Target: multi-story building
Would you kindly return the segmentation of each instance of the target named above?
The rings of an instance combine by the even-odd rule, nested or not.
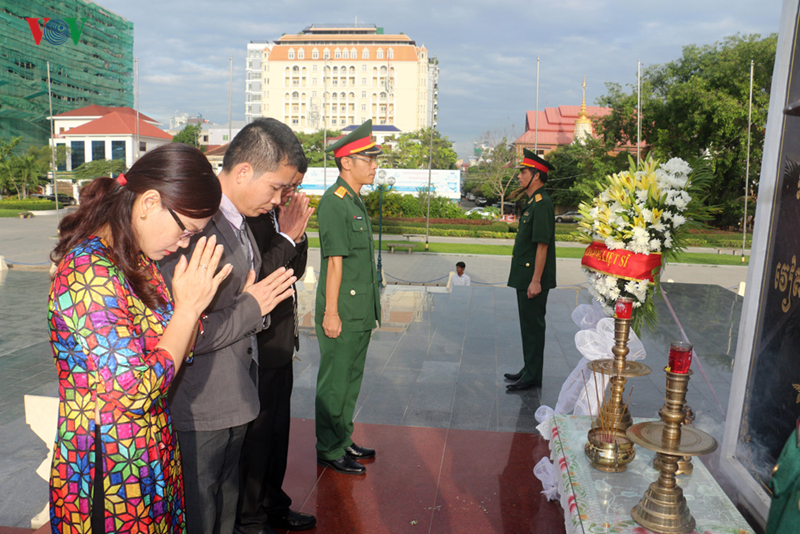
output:
[[[429,125],[436,112],[430,113],[432,102],[429,91],[438,84],[438,62],[430,63],[427,49],[404,34],[385,34],[382,28],[372,25],[339,25],[311,25],[298,34],[286,34],[273,43],[249,43],[248,48],[248,62],[257,60],[250,57],[250,47],[261,47],[261,115],[283,121],[295,130],[310,133],[325,127],[336,130],[372,119],[374,125],[395,125],[401,132],[414,131]]]
[[[249,124],[254,120],[262,116],[261,109],[262,91],[261,93],[262,57],[262,53],[269,45],[268,41],[251,41],[247,46],[246,71],[245,106],[245,123]]]
[[[0,57],[0,138],[22,137],[21,148],[47,145],[50,135],[48,91],[48,61],[52,95],[53,115],[92,105],[108,107],[133,106],[133,23],[90,1],[78,0],[4,0],[0,15],[2,26],[2,53]]]

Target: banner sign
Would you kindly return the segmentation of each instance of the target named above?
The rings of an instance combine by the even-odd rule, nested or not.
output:
[[[416,195],[421,188],[427,188],[429,171],[425,169],[383,169],[379,168],[375,176],[387,179],[392,178],[396,180],[391,189],[401,194],[409,194]],[[431,170],[431,186],[436,195],[445,197],[455,201],[459,200],[461,196],[461,173],[457,170]],[[314,195],[322,195],[325,190],[325,183],[329,187],[334,184],[338,176],[338,168],[328,168],[326,172],[322,167],[309,167],[302,184],[302,191],[307,194]],[[365,185],[362,189],[362,193],[369,193],[378,186],[374,185]]]
[[[610,250],[601,242],[593,242],[587,248],[582,259],[582,265],[594,271],[628,280],[643,280],[654,281],[653,271],[661,266],[661,254],[652,253],[648,255],[636,253],[622,249]]]

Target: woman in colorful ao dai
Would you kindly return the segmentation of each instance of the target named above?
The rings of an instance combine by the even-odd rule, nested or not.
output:
[[[202,313],[231,269],[228,264],[215,274],[223,246],[202,237],[190,261],[183,259],[176,267],[171,296],[155,262],[189,244],[190,237],[202,230],[220,205],[221,193],[219,182],[205,156],[195,148],[179,144],[168,144],[146,153],[127,172],[116,179],[96,178],[82,190],[78,211],[65,217],[59,226],[60,238],[51,258],[57,265],[50,293],[48,318],[50,338],[59,376],[59,417],[50,484],[51,527],[53,533],[185,533],[185,521],[180,453],[171,422],[165,393],[184,359],[190,355]]]

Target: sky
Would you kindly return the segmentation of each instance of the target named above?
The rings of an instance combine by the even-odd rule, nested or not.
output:
[[[229,57],[233,56],[233,120],[244,120],[245,57],[247,43],[253,40],[276,40],[284,33],[296,33],[312,24],[365,22],[385,28],[386,33],[404,33],[440,60],[438,129],[454,143],[461,158],[471,154],[474,141],[488,137],[496,141],[506,135],[511,141],[524,132],[525,112],[536,108],[536,62],[540,58],[539,109],[561,105],[580,105],[583,76],[586,80],[587,105],[606,93],[605,83],[636,84],[637,60],[646,66],[665,63],[680,58],[684,45],[712,45],[734,34],[758,34],[765,36],[778,31],[782,2],[778,0],[675,0],[667,1],[589,0],[497,0],[493,1],[453,0],[357,3],[350,0],[332,3],[312,1],[175,0],[95,0],[100,5],[133,22],[135,39],[134,56],[139,58],[139,88],[140,110],[168,126],[169,118],[177,113],[199,114],[215,123],[227,123],[229,98]]]

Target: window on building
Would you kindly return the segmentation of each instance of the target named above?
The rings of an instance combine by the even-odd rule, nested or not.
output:
[[[227,134],[223,134],[222,139],[222,140],[227,142],[229,140],[229,136]]]
[[[141,141],[139,143],[139,150],[140,152],[144,152],[147,150],[146,143]],[[207,135],[206,137],[206,143],[207,141]]]
[[[126,145],[125,141],[112,141],[111,144],[112,156],[112,160],[119,160],[126,161]]]
[[[312,94],[312,98],[316,98],[317,96],[317,91],[312,91],[311,96]]]
[[[299,124],[299,119],[297,118],[293,118],[292,120],[292,124]]]
[[[341,51],[337,48],[334,53],[334,58],[338,58],[337,59],[341,58]]]
[[[366,48],[364,48],[362,52],[362,58],[365,59],[369,59],[369,50]]]
[[[101,141],[93,140],[92,143],[92,161],[104,160],[106,159],[105,154],[105,141]]]
[[[313,77],[311,83],[313,84],[311,85],[316,85],[318,83],[318,79],[315,77]]]
[[[304,59],[304,50],[302,49],[301,48],[298,52],[298,59]]]
[[[325,49],[323,53],[323,59],[330,59],[330,51],[327,49]]]
[[[349,51],[346,49],[345,48],[342,52],[342,56],[340,56],[344,59],[349,59]]]
[[[319,53],[317,49],[315,47],[312,51],[312,59],[319,59]],[[316,72],[316,65],[314,65],[314,69]]]
[[[333,125],[337,124],[337,120],[336,118],[332,118],[331,120],[331,124],[333,124]]]
[[[57,171],[66,171],[67,169],[66,162],[66,158],[63,163],[59,163],[57,167]],[[56,145],[56,149],[58,152],[59,148],[60,147],[64,147],[66,150],[66,144],[64,143],[57,143]]]
[[[394,57],[393,49],[391,47],[388,51],[387,55],[388,59],[393,59]]]
[[[318,65],[314,64],[313,66],[312,64],[312,72],[317,72],[318,70]],[[315,57],[314,59],[316,59]]]
[[[73,171],[85,162],[85,141],[71,141],[71,163]]]
[[[380,47],[377,51],[376,56],[377,59],[383,59],[383,51]]]
[[[288,59],[292,60],[295,59],[295,53],[293,49],[290,49],[288,52]]]
[[[361,111],[366,111],[366,105],[367,104],[363,103],[361,105]]]

